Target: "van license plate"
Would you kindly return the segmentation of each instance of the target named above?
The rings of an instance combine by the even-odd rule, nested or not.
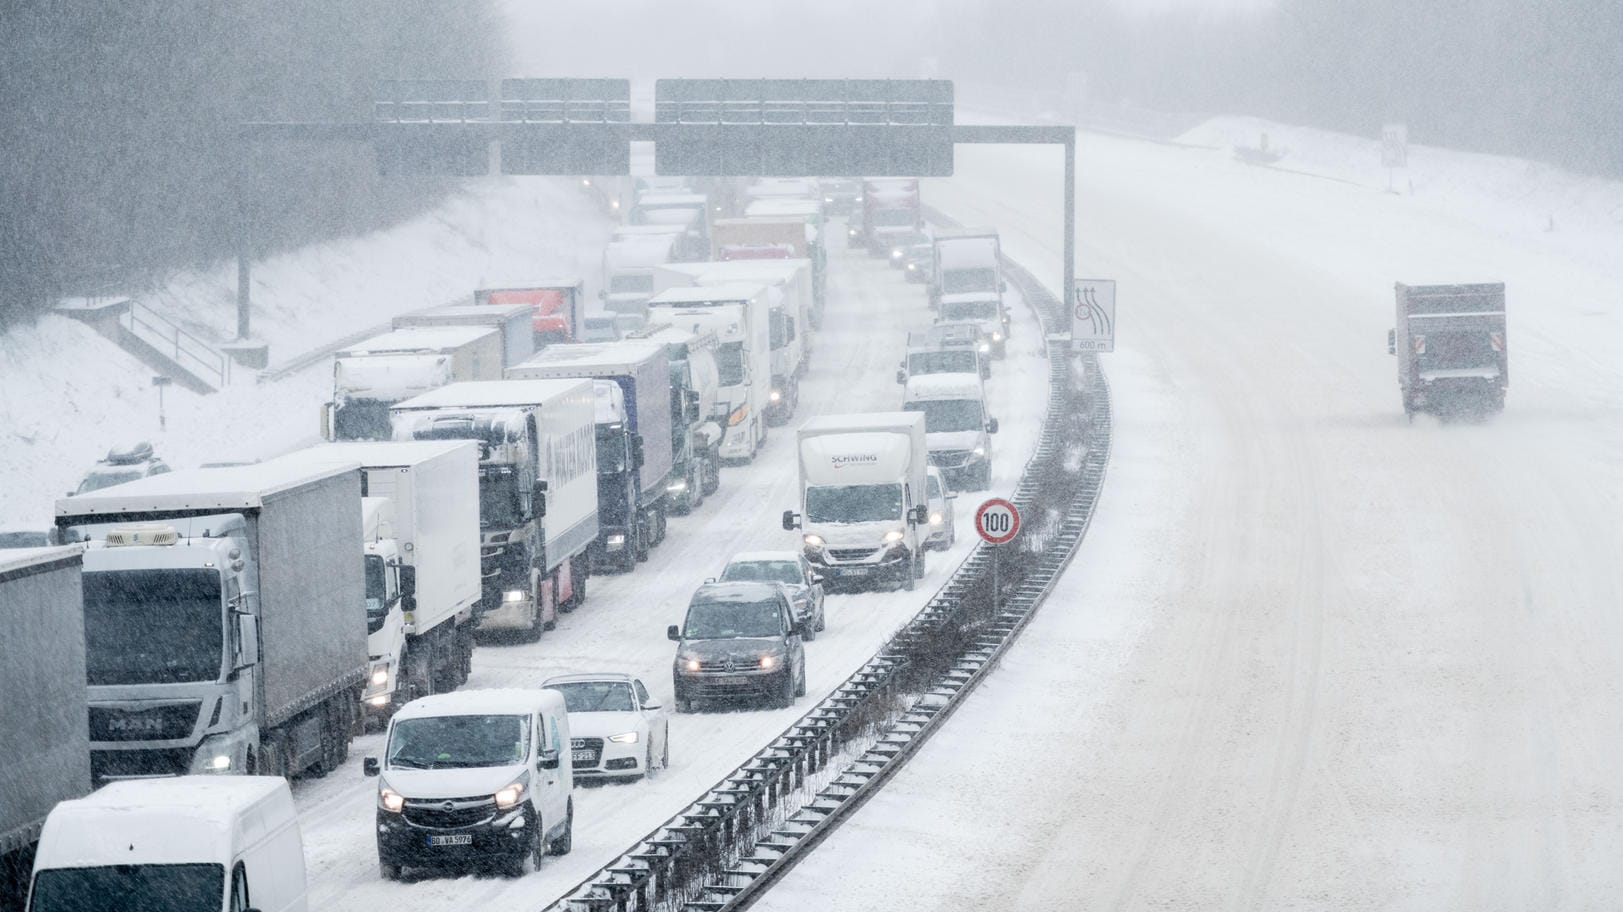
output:
[[[470,834],[454,834],[452,835],[432,835],[427,837],[427,844],[431,847],[471,845],[474,837]]]
[[[577,762],[596,762],[597,758],[596,751],[589,750],[578,750],[572,751],[572,761]]]
[[[863,568],[842,568],[840,572],[844,575],[853,576],[866,576],[871,572],[871,568],[861,567]]]

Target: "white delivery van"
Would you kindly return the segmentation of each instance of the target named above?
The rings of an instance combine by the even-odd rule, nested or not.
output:
[[[539,868],[543,854],[566,855],[571,849],[573,820],[571,742],[565,699],[556,690],[468,690],[420,698],[400,709],[390,722],[383,756],[364,759],[365,775],[378,777],[376,828],[381,876],[398,880],[404,867],[467,868],[497,861],[510,876],[522,876],[528,864]]]
[[[888,581],[910,591],[925,572],[924,538],[928,535],[925,416],[915,412],[887,412],[866,414],[821,416],[809,420],[797,430],[801,512],[785,511],[782,524],[786,530],[801,529],[804,555],[829,584],[870,584]]]
[[[992,451],[990,435],[997,432],[998,421],[987,416],[983,382],[977,372],[916,374],[908,378],[904,387],[903,410],[924,414],[928,463],[940,470],[952,490],[984,490],[990,486]]]
[[[85,798],[59,803],[46,820],[36,856],[28,908],[32,912],[78,912],[88,897],[119,897],[119,909],[164,909],[170,912],[242,912],[303,912],[307,909],[305,863],[296,811],[287,782],[280,777],[244,776],[186,776],[115,782]]]

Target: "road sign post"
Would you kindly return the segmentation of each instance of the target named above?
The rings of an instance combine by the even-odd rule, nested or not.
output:
[[[1076,279],[1070,290],[1070,329],[1073,352],[1114,352],[1116,320],[1116,284],[1114,280],[1102,279]]]
[[[1406,125],[1399,123],[1384,124],[1382,130],[1382,162],[1389,172],[1388,192],[1395,192],[1394,181],[1394,169],[1407,167],[1408,142]]]
[[[1020,515],[1017,507],[1010,501],[1000,498],[992,498],[981,504],[975,513],[974,524],[976,532],[992,549],[991,573],[992,587],[992,605],[994,613],[1000,609],[999,546],[1012,541],[1020,530]]]

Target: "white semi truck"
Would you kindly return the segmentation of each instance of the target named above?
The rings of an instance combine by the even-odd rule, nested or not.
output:
[[[678,234],[650,234],[611,242],[603,251],[603,278],[599,293],[603,309],[617,317],[622,329],[627,331],[642,326],[647,320],[647,306],[654,293],[653,271],[656,266],[672,261]]]
[[[475,295],[484,294],[485,299],[479,303],[446,304],[401,314],[392,319],[392,327],[397,330],[413,327],[484,327],[494,329],[501,335],[502,361],[504,367],[520,363],[535,353],[537,333],[533,328],[535,305],[525,302],[505,302],[499,296],[496,303],[489,303],[491,290],[481,288]],[[540,291],[557,291],[549,288]]]
[[[924,415],[916,412],[878,413],[822,416],[808,420],[797,430],[800,512],[785,511],[782,520],[785,530],[801,530],[804,556],[829,584],[859,587],[889,582],[909,591],[925,572],[924,541],[928,534],[927,453]]]
[[[480,443],[479,510],[482,587],[479,629],[516,632],[532,640],[555,623],[558,610],[570,611],[584,602],[589,571],[588,549],[598,535],[594,402],[591,380],[529,380],[454,384],[396,405],[391,413],[396,440],[472,440]]]
[[[454,382],[500,379],[505,363],[501,332],[490,326],[414,326],[390,331],[335,354],[332,399],[323,405],[322,436],[328,440],[389,440],[389,409],[398,402]]]
[[[766,412],[770,402],[771,373],[770,320],[770,290],[763,285],[739,285],[675,288],[658,293],[650,302],[651,319],[691,330],[715,332],[718,340],[717,359],[719,376],[718,411],[724,409],[723,437],[717,453],[724,460],[743,462],[752,460],[768,434]]]
[[[655,271],[656,292],[685,287],[709,287],[758,283],[769,287],[771,368],[772,385],[767,408],[768,420],[775,425],[787,424],[798,406],[798,385],[809,368],[811,349],[812,273],[810,260],[802,259],[756,259],[667,265]]]
[[[719,488],[719,447],[725,415],[716,415],[719,378],[716,356],[718,344],[714,331],[685,329],[668,323],[652,323],[632,334],[629,339],[659,343],[666,346],[670,360],[674,466],[667,490],[670,509],[679,516],[689,513]]]
[[[0,679],[0,910],[21,910],[41,828],[54,804],[83,796],[90,791],[90,754],[85,693],[86,670],[81,582],[82,550],[81,546],[24,548],[0,551]]]
[[[478,445],[470,440],[341,443],[315,447],[293,455],[317,463],[360,464],[362,471],[363,560],[366,583],[364,604],[370,661],[363,700],[368,719],[382,720],[398,707],[419,696],[451,690],[467,681],[474,646],[473,627],[480,598]]]
[[[975,326],[989,345],[990,353],[994,358],[1002,358],[1005,354],[1010,322],[1003,300],[1007,285],[1002,273],[1001,247],[997,231],[990,229],[954,229],[938,231],[935,236],[930,296],[931,304],[937,311],[937,325],[966,324]]]
[[[245,466],[177,471],[57,501],[56,522],[61,539],[85,541],[83,588],[92,772],[98,780],[204,773],[325,774],[341,765],[357,728],[368,655],[362,605],[366,588],[361,561],[361,485],[359,465],[313,465],[302,459],[283,457]]]

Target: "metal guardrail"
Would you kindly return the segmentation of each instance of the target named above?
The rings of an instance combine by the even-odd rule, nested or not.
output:
[[[203,383],[217,390],[225,387],[230,382],[230,359],[200,338],[184,330],[146,305],[132,300],[127,312],[119,317],[120,323],[133,335]]]
[[[1109,389],[1094,357],[1050,350],[1049,402],[1041,441],[1026,466],[1013,499],[1025,517],[1020,537],[1009,546],[978,546],[920,612],[854,675],[770,744],[679,813],[549,907],[547,912],[648,912],[652,910],[718,912],[744,909],[870,796],[935,732],[994,665],[1049,593],[1074,554],[1091,521],[1109,459],[1111,420]],[[1017,264],[1006,263],[1005,269],[1047,329],[1064,327],[1062,303]]]

